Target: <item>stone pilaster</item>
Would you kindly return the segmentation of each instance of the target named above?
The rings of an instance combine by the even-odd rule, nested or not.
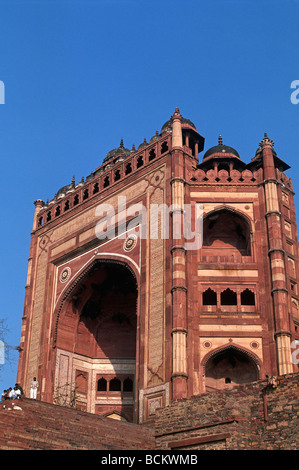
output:
[[[262,149],[264,176],[264,185],[266,208],[267,231],[269,248],[269,257],[271,273],[274,318],[275,330],[275,336],[277,351],[278,370],[280,375],[291,373],[293,372],[293,367],[291,362],[290,331],[288,308],[288,295],[286,274],[285,259],[282,241],[281,212],[280,214],[277,188],[277,184],[273,154],[272,149],[273,143],[266,134],[260,144]]]
[[[187,301],[186,272],[186,251],[184,246],[183,229],[185,191],[184,168],[184,159],[182,143],[182,139],[181,116],[177,107],[172,118],[172,178],[171,182],[172,188],[172,202],[173,208],[172,215],[173,219],[172,258],[172,356],[172,386],[173,400],[187,396]]]

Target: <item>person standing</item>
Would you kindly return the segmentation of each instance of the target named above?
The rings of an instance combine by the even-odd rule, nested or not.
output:
[[[32,399],[36,399],[37,397],[37,393],[38,387],[39,385],[37,379],[36,381],[36,377],[34,377],[32,383],[31,381],[30,394],[30,398]]]

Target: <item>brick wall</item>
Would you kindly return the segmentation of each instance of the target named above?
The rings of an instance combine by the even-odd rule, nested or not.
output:
[[[187,449],[212,450],[220,449],[237,450],[297,450],[299,446],[299,396],[298,391],[299,373],[278,377],[276,388],[272,388],[266,380],[177,401],[162,409],[158,410],[153,429],[140,425],[118,421],[73,409],[69,409],[43,402],[26,399],[17,403],[23,410],[8,410],[12,402],[2,402],[0,406],[0,449],[20,449],[53,450],[57,449],[136,450]]]
[[[21,410],[7,409],[12,406],[10,401],[1,402],[0,409],[0,449],[5,450],[135,450],[154,449],[154,441],[153,430],[130,423],[122,422],[77,410],[54,405],[36,400],[25,399],[14,403],[22,408]],[[7,406],[4,410],[3,405]]]
[[[298,390],[299,374],[291,374],[284,376],[278,377],[277,388],[272,388],[266,380],[253,383],[177,401],[164,409],[160,409],[155,422],[156,444],[156,449],[221,449],[240,450],[285,449],[299,449],[299,401]]]

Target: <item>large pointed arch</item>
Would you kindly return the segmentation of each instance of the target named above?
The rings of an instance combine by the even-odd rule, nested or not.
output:
[[[238,385],[238,384],[254,382],[260,378],[260,362],[257,356],[250,351],[237,345],[233,345],[230,343],[214,350],[206,355],[203,359],[202,364],[204,372],[206,391],[211,391],[215,389],[222,389],[228,385]]]
[[[140,274],[140,270],[136,263],[127,256],[123,255],[101,253],[95,255],[79,269],[69,281],[61,293],[55,304],[53,317],[54,323],[52,330],[52,347],[55,348],[57,340],[57,332],[60,314],[64,304],[76,289],[80,283],[94,268],[97,263],[114,263],[127,268],[133,276],[136,282],[136,288],[139,292]]]
[[[232,214],[233,215],[241,217],[248,225],[250,229],[251,232],[253,228],[253,223],[252,219],[248,216],[249,215],[238,208],[239,209],[237,209],[228,205],[220,205],[212,209],[207,212],[204,212],[203,217],[204,221],[207,217],[209,217],[213,214],[217,214],[217,213],[225,211]]]
[[[251,256],[252,252],[252,222],[249,217],[242,212],[228,206],[220,206],[204,214],[203,219],[203,249],[220,254],[231,255],[229,254],[238,253],[242,256]]]
[[[138,412],[137,384],[139,375],[139,306],[140,298],[139,294],[140,280],[138,267],[126,257],[106,254],[102,254],[93,257],[78,270],[65,287],[56,304],[52,326],[52,344],[50,361],[52,365],[49,389],[49,400],[55,399],[58,389],[63,388],[68,394],[74,385],[78,391],[78,407],[83,410],[99,414],[110,413],[112,406],[129,421],[135,420]],[[107,393],[97,389],[97,382],[103,376],[108,382],[115,378],[123,383],[128,376],[133,384],[130,390],[125,390],[124,385],[120,391],[107,389]],[[76,378],[85,375],[85,387],[81,387]]]

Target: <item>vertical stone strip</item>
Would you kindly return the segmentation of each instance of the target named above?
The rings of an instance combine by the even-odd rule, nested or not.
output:
[[[28,360],[30,353],[30,340],[32,328],[33,316],[33,310],[35,299],[34,291],[36,283],[36,254],[38,250],[38,238],[34,233],[38,226],[38,214],[44,203],[39,199],[34,202],[35,207],[32,230],[32,234],[28,262],[27,278],[25,287],[26,291],[24,303],[24,307],[22,321],[22,326],[20,342],[20,352],[17,377],[17,382],[23,384],[23,385],[27,394],[26,384],[31,382],[33,376],[37,376],[37,369],[32,374],[32,368],[28,368]],[[36,364],[37,362],[37,358],[35,358]]]
[[[273,305],[275,328],[275,336],[277,351],[278,370],[280,375],[288,374],[293,372],[293,367],[291,361],[290,334],[290,329],[288,309],[288,294],[286,278],[285,258],[282,241],[281,213],[279,207],[277,188],[277,182],[273,154],[272,150],[273,144],[266,133],[260,145],[262,149],[264,174],[264,184],[266,207],[266,214],[269,250],[269,256],[271,272]]]
[[[185,189],[184,172],[184,158],[182,144],[182,137],[181,116],[177,107],[172,118],[172,173],[173,177],[171,182],[172,186],[172,202],[173,208],[172,215],[173,219],[172,248],[172,350],[172,392],[174,400],[187,396],[187,309],[186,265],[185,259],[186,253],[184,244],[183,229]]]
[[[48,255],[46,251],[42,251],[39,256],[37,272],[34,305],[32,307],[33,311],[31,311],[32,319],[30,335],[27,381],[27,389],[34,376],[38,377],[38,369],[40,354],[40,347],[41,331],[43,319],[44,308],[44,303],[47,275],[47,267]]]
[[[162,370],[160,370],[164,363],[163,356],[164,334],[164,313],[165,307],[164,303],[165,299],[164,288],[164,274],[165,270],[164,261],[164,239],[159,235],[158,238],[148,240],[150,245],[150,258],[151,260],[149,278],[150,311],[148,327],[149,334],[148,339],[149,343],[148,360],[148,364],[152,372],[158,375],[151,377],[151,385],[161,382],[158,378],[164,375]],[[164,201],[164,192],[161,188],[156,188],[150,199],[151,204],[162,204]],[[157,233],[161,233],[162,227],[161,219],[155,220]]]

